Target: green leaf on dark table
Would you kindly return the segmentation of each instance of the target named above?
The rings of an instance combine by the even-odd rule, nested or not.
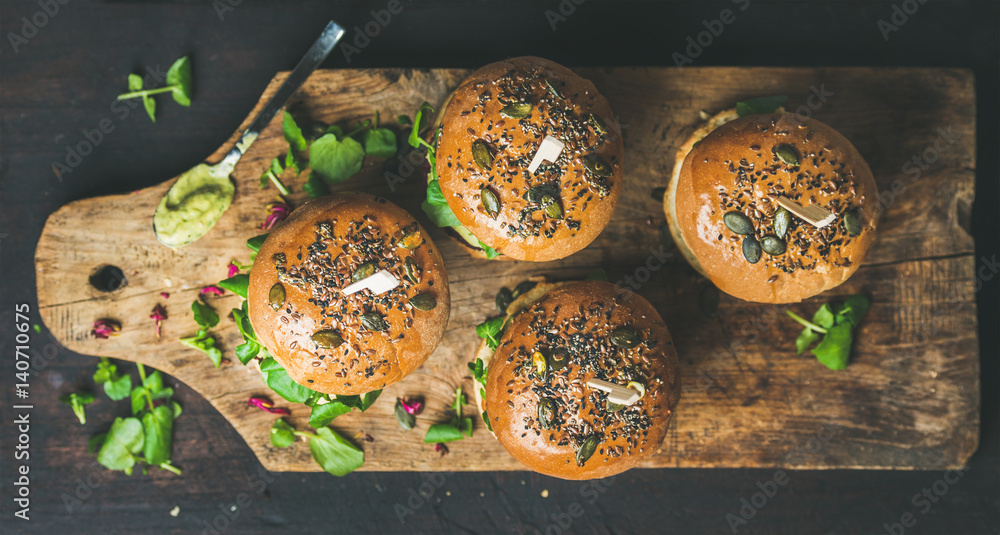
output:
[[[107,435],[106,431],[93,435],[88,441],[88,445],[87,450],[89,454],[94,454],[99,451],[103,444]]]
[[[111,362],[108,358],[102,357],[93,378],[96,385],[103,385],[106,395],[111,399],[116,401],[124,399],[128,397],[132,388],[131,376],[127,375],[120,375],[117,371],[117,366]]]
[[[172,408],[166,405],[161,405],[156,407],[151,411],[144,414],[142,418],[144,433],[143,452],[146,462],[151,465],[159,465],[169,461],[172,443],[172,435],[174,414]]]
[[[837,324],[847,320],[852,326],[857,327],[863,317],[869,309],[870,304],[868,298],[863,295],[850,295],[836,313],[837,317]]]
[[[347,180],[361,169],[365,154],[364,148],[355,139],[348,137],[339,140],[334,134],[327,134],[313,142],[309,149],[310,165],[313,171],[319,175],[330,184],[336,184]]]
[[[249,275],[240,273],[223,280],[218,283],[218,286],[246,299],[247,297],[249,281]]]
[[[832,370],[842,370],[846,368],[850,354],[853,337],[852,326],[848,323],[842,323],[832,327],[822,340],[812,351],[819,361]]]
[[[309,438],[309,447],[313,457],[320,466],[327,472],[333,475],[342,476],[352,472],[364,464],[364,452],[329,428],[325,427],[317,430],[316,436]]]
[[[805,327],[796,340],[796,350],[798,355],[800,355],[812,345],[817,339],[818,341],[820,335],[811,329]]]
[[[190,106],[192,93],[192,77],[190,60],[188,56],[184,56],[173,63],[167,72],[166,78],[166,82],[172,89],[171,93],[175,101],[182,106]]]
[[[137,460],[136,456],[143,448],[144,439],[143,426],[139,419],[133,417],[125,418],[118,417],[114,422],[105,437],[97,456],[98,463],[112,470],[122,470],[130,474]]]
[[[826,303],[814,314],[812,322],[826,329],[831,328],[835,323],[835,317],[834,312],[830,304]]]
[[[86,423],[86,419],[84,406],[87,404],[92,403],[95,399],[92,394],[84,392],[79,393],[73,392],[59,397],[59,401],[64,404],[69,405],[80,422],[81,425]]]

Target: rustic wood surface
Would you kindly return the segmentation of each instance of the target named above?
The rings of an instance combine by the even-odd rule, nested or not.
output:
[[[639,289],[659,310],[673,333],[684,370],[683,395],[672,430],[648,466],[944,469],[962,466],[977,448],[979,429],[979,365],[975,302],[974,245],[969,229],[975,170],[975,97],[971,72],[957,69],[807,68],[580,68],[608,98],[625,130],[627,183],[613,221],[595,243],[570,259],[551,263],[491,262],[469,258],[438,231],[434,236],[448,261],[453,303],[450,323],[442,344],[419,372],[388,388],[372,410],[339,417],[333,426],[348,437],[364,430],[375,442],[359,442],[367,454],[363,470],[521,470],[479,423],[474,437],[451,445],[451,454],[443,460],[421,441],[428,424],[445,419],[455,384],[471,385],[465,365],[477,342],[473,326],[493,313],[494,292],[535,274],[566,280],[603,267],[613,282],[627,275],[642,282],[650,266],[653,274]],[[669,238],[661,250],[658,228],[664,217],[649,191],[665,184],[677,147],[698,121],[698,110],[714,112],[746,96],[788,94],[790,110],[813,103],[814,115],[851,138],[870,164],[882,192],[898,191],[887,205],[875,247],[858,273],[845,286],[791,309],[807,315],[826,300],[858,291],[870,295],[873,305],[858,333],[851,364],[845,372],[831,372],[810,357],[793,354],[796,325],[783,314],[788,307],[752,304],[723,295],[714,313],[702,304],[714,291],[683,262]],[[267,469],[274,471],[319,471],[303,442],[279,451],[268,444],[268,429],[275,417],[245,405],[248,396],[268,393],[257,372],[239,365],[231,353],[240,338],[232,322],[224,318],[217,332],[233,365],[214,370],[204,354],[184,347],[176,340],[197,330],[188,310],[200,288],[224,278],[230,259],[246,260],[245,239],[255,234],[275,190],[257,188],[258,176],[271,158],[285,153],[279,119],[272,122],[233,172],[238,191],[231,209],[205,238],[176,252],[157,244],[151,230],[151,213],[170,182],[131,193],[72,202],[49,217],[36,252],[39,309],[47,328],[70,350],[140,362],[162,370],[196,389],[233,424]],[[294,114],[329,123],[353,121],[379,111],[385,120],[413,112],[424,100],[437,105],[468,70],[319,70],[289,105]],[[424,175],[369,160],[360,174],[337,189],[362,190],[386,196],[419,217]],[[395,397],[425,395],[429,405],[414,431],[402,432],[391,413]],[[941,128],[951,133],[934,167],[915,179],[904,163],[936,142]],[[114,293],[100,292],[87,282],[96,268],[106,265],[120,266],[129,282]],[[124,325],[121,336],[99,341],[88,334],[93,320],[112,317]],[[166,306],[169,316],[158,340],[148,315],[157,302]],[[228,296],[210,300],[223,316],[240,298]],[[292,424],[305,428],[309,409],[293,406]],[[258,108],[286,76],[279,73],[265,91]],[[302,203],[301,181],[290,181],[295,202]],[[405,180],[391,185],[387,171]],[[208,160],[221,158],[225,145]]]

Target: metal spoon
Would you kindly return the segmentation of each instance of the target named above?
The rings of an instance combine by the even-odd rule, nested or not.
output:
[[[257,138],[260,133],[285,105],[291,97],[329,54],[346,32],[332,20],[288,77],[243,133],[233,149],[220,162],[213,165],[201,163],[178,176],[159,204],[153,216],[153,229],[158,241],[170,247],[182,247],[194,242],[209,232],[231,204],[234,188],[230,176],[236,164]]]

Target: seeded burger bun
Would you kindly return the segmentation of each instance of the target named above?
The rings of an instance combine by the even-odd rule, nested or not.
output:
[[[844,136],[822,122],[782,112],[739,117],[735,110],[726,110],[707,120],[678,151],[674,172],[664,198],[664,207],[671,232],[684,257],[724,292],[744,300],[768,303],[794,303],[838,286],[857,270],[874,242],[878,217],[876,185],[870,168],[855,147]],[[833,222],[819,229],[782,208],[777,201],[781,195],[804,207],[817,205],[836,215]]]
[[[544,474],[565,479],[595,479],[617,474],[634,467],[653,454],[664,438],[680,394],[679,362],[668,329],[656,311],[646,300],[636,294],[604,281],[587,281],[538,286],[522,301],[511,305],[513,315],[489,363],[484,408],[495,436],[512,456],[531,469]],[[607,393],[586,385],[592,377],[643,391],[643,396],[631,406],[608,406]]]
[[[297,383],[327,394],[354,395],[382,388],[410,374],[426,360],[442,338],[450,311],[450,297],[444,261],[428,234],[410,214],[384,199],[361,193],[342,193],[310,201],[293,212],[264,242],[251,269],[248,296],[249,317],[259,340]],[[384,269],[400,282],[395,288],[376,295],[368,288],[346,296],[341,289]]]
[[[475,256],[486,257],[479,240],[508,258],[543,262],[563,258],[589,245],[607,225],[619,197],[623,178],[623,142],[620,128],[606,99],[598,92],[592,82],[551,61],[534,57],[520,57],[490,64],[474,72],[452,93],[440,117],[442,128],[436,152],[436,169],[442,194],[461,225],[452,229]],[[565,144],[555,162],[543,162],[533,174],[527,169],[545,136],[551,136]]]

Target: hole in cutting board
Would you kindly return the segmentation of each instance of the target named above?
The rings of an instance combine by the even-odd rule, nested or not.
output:
[[[121,269],[116,266],[110,265],[105,265],[97,268],[90,276],[89,282],[92,287],[101,292],[112,292],[121,288],[127,285],[128,281]]]

